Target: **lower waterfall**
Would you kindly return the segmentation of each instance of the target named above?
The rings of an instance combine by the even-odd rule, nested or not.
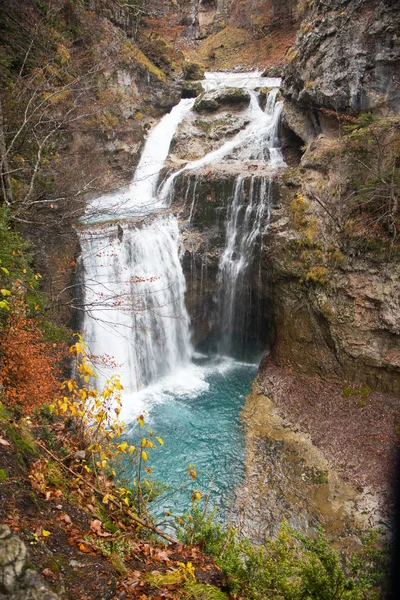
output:
[[[221,253],[217,278],[216,318],[219,323],[218,354],[200,355],[192,346],[190,320],[185,303],[186,284],[181,262],[184,249],[177,217],[169,207],[173,205],[175,185],[181,173],[192,172],[230,156],[237,160],[262,160],[271,170],[284,166],[277,135],[282,104],[276,101],[277,89],[269,93],[265,111],[261,109],[255,89],[259,84],[260,74],[241,74],[237,84],[249,90],[248,125],[233,138],[200,160],[190,162],[167,177],[161,189],[157,188],[174,134],[193,106],[194,100],[183,100],[153,128],[148,138],[131,185],[122,190],[95,199],[89,205],[79,233],[81,245],[80,269],[85,303],[83,335],[93,356],[107,356],[113,365],[112,369],[103,368],[96,383],[100,389],[111,372],[119,373],[124,387],[122,417],[129,422],[144,411],[149,425],[165,442],[165,447],[152,454],[149,460],[155,468],[154,477],[178,488],[190,463],[195,463],[203,490],[213,489],[212,500],[228,511],[232,490],[241,483],[244,471],[244,436],[238,415],[257,369],[257,364],[243,362],[237,349],[234,323],[247,319],[246,291],[255,248],[260,245],[268,224],[271,205],[271,176],[252,177],[244,206],[244,176],[238,176],[231,203],[227,207],[225,226],[225,246]],[[181,492],[178,499],[160,499],[159,508],[183,512],[190,504],[190,494]],[[195,186],[187,200],[190,205],[187,226],[191,227],[198,200]],[[221,87],[225,74],[209,74],[204,88]],[[263,83],[266,88],[270,80],[263,78]]]

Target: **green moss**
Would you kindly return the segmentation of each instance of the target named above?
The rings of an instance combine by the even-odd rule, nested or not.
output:
[[[9,421],[5,420],[3,426],[9,438],[14,445],[19,462],[28,463],[37,453],[37,449],[34,440],[28,430],[18,429]]]
[[[0,469],[0,482],[4,482],[5,481],[8,479],[8,475],[6,471],[4,469]]]
[[[160,81],[166,81],[166,77],[162,70],[157,67],[141,50],[133,45],[131,41],[126,41],[121,47],[120,55],[121,57],[121,62],[126,65],[137,64],[141,66],[150,73],[156,76]]]
[[[45,338],[49,341],[60,343],[61,342],[68,344],[72,343],[71,342],[71,331],[66,327],[58,325],[48,319],[44,319],[42,323],[41,322],[41,327],[45,335]]]
[[[327,276],[328,272],[326,268],[320,265],[316,265],[307,272],[306,277],[306,282],[316,285],[325,285],[327,280]]]

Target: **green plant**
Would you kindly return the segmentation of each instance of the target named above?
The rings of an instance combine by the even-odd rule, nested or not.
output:
[[[311,268],[306,275],[306,282],[317,285],[325,285],[327,280],[327,276],[328,272],[326,268],[320,265],[316,265]]]
[[[276,539],[267,539],[264,546],[255,546],[248,539],[240,537],[232,528],[224,529],[214,520],[216,510],[209,512],[206,505],[202,508],[199,503],[195,503],[190,514],[185,516],[177,526],[178,538],[184,542],[202,544],[204,552],[212,556],[225,573],[231,593],[250,600],[356,600],[377,599],[379,592],[376,586],[381,585],[386,573],[387,562],[382,541],[377,533],[372,533],[364,540],[360,551],[354,554],[344,564],[336,549],[332,546],[323,531],[319,529],[315,537],[310,538],[291,529],[283,523]]]

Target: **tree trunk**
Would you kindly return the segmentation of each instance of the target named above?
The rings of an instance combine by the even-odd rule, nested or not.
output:
[[[3,198],[3,202],[4,202],[8,205],[12,204],[13,198],[10,178],[9,174],[8,163],[6,155],[6,149],[4,127],[3,113],[1,99],[0,97],[0,167],[1,185]]]

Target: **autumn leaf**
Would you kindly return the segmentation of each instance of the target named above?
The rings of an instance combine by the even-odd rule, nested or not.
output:
[[[202,496],[201,492],[198,490],[194,490],[192,493],[192,499],[191,497],[192,503],[196,501],[196,500],[200,500]]]
[[[42,573],[45,577],[49,577],[52,579],[56,579],[57,577],[55,573],[50,569],[48,568],[44,568],[46,569],[43,569]]]
[[[43,529],[42,532],[42,536],[45,537],[49,537],[51,534],[51,532],[47,530]]]

